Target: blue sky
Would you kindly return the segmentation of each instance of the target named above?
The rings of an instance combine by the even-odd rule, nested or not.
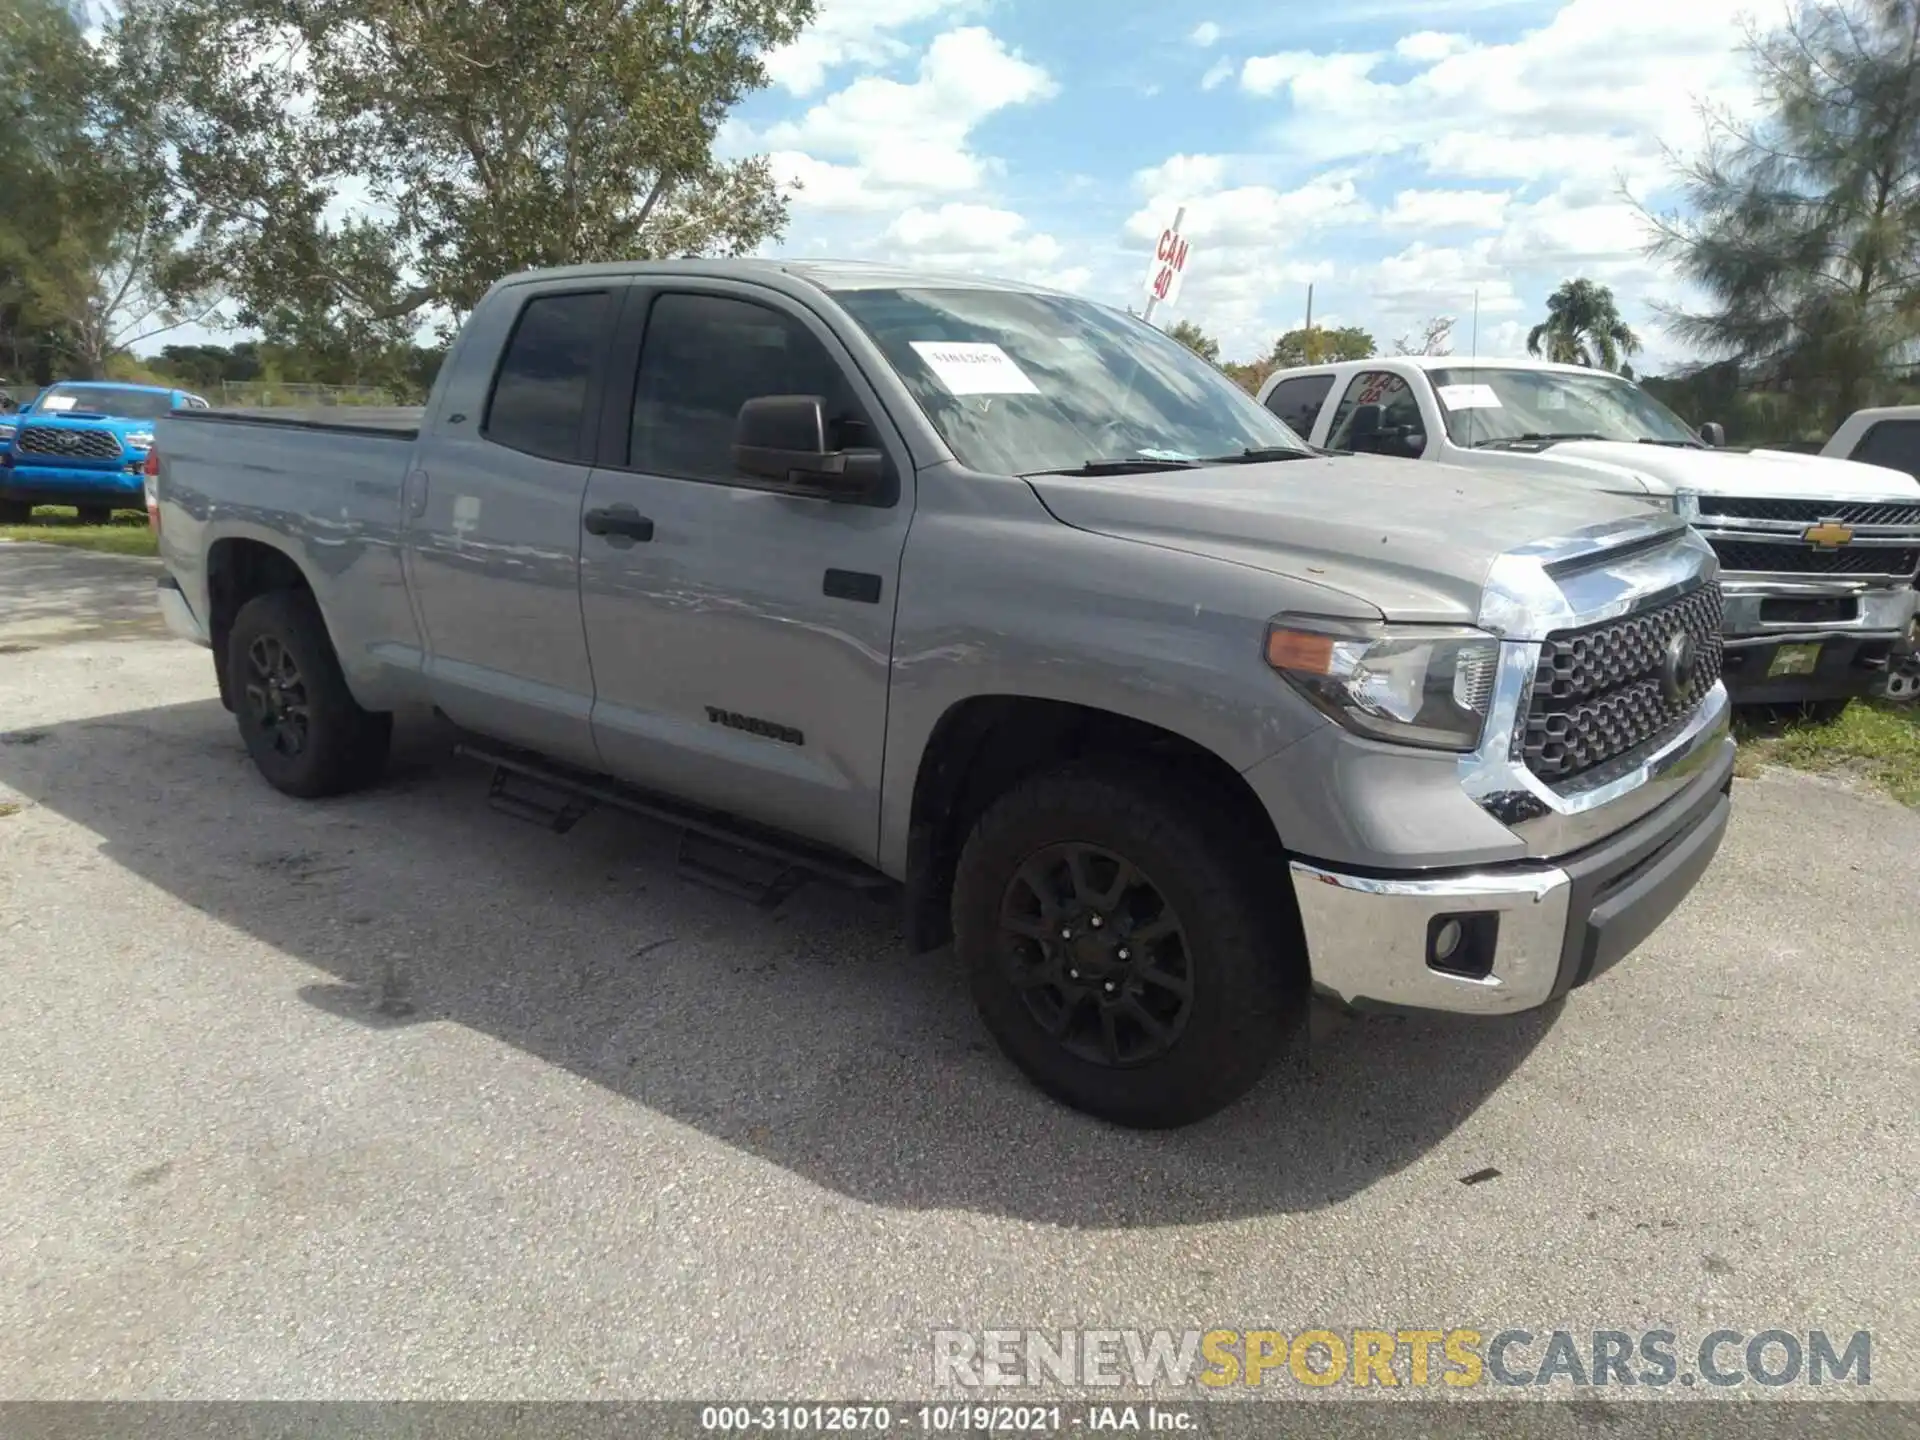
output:
[[[1606,282],[1647,344],[1643,374],[1692,358],[1661,331],[1654,306],[1691,298],[1644,254],[1646,230],[1627,195],[1668,209],[1673,175],[1667,151],[1698,147],[1702,105],[1744,108],[1752,95],[1741,24],[1756,0],[923,0],[820,0],[817,21],[795,44],[768,57],[773,83],[738,109],[720,136],[725,154],[767,153],[793,190],[789,228],[771,254],[873,258],[1041,280],[1118,305],[1141,304],[1152,241],[1183,204],[1191,256],[1174,318],[1191,318],[1221,339],[1226,359],[1251,359],[1302,319],[1310,281],[1319,322],[1367,326],[1385,349],[1435,315],[1457,316],[1455,350],[1466,350],[1476,291],[1481,354],[1519,354],[1551,288],[1575,274]],[[192,325],[140,346],[216,338]],[[1760,0],[1759,22],[1779,19],[1778,0]]]
[[[778,253],[868,256],[1044,279],[1116,304],[1140,303],[1151,239],[1183,203],[1193,250],[1178,311],[1222,337],[1227,358],[1249,358],[1302,316],[1307,282],[1314,282],[1316,319],[1368,326],[1384,345],[1437,313],[1459,316],[1457,348],[1464,349],[1477,288],[1482,353],[1518,353],[1552,286],[1577,273],[1608,283],[1648,342],[1648,369],[1685,357],[1661,332],[1651,306],[1686,297],[1644,254],[1644,228],[1622,190],[1660,206],[1670,198],[1665,146],[1688,151],[1702,136],[1698,105],[1746,105],[1750,83],[1735,0],[1263,0],[1178,5],[1142,0],[822,0],[815,28],[769,61],[775,84],[739,110],[722,139],[731,152],[766,151],[798,190]]]

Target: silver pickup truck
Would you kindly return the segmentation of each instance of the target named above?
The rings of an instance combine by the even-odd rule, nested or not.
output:
[[[1032,1080],[1066,1103],[1132,1126],[1185,1124],[1239,1096],[1300,1033],[1310,991],[1352,1003],[1504,1015],[1549,1003],[1617,962],[1658,925],[1707,869],[1728,821],[1732,761],[1715,556],[1679,517],[1622,499],[1313,450],[1215,370],[1140,320],[1080,299],[1014,284],[818,263],[682,261],[537,272],[496,285],[459,334],[424,413],[341,423],[210,411],[163,419],[148,484],[166,570],[159,602],[174,631],[212,649],[219,691],[265,779],[295,797],[336,795],[380,776],[395,710],[434,706],[490,765],[501,804],[563,827],[589,803],[622,805],[679,825],[688,869],[774,899],[807,875],[899,891],[916,950],[954,943],[987,1028]]]

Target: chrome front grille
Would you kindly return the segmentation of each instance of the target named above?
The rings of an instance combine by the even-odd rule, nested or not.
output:
[[[1681,728],[1720,677],[1722,654],[1722,597],[1718,584],[1708,583],[1640,612],[1584,628],[1554,633],[1543,644],[1527,703],[1516,726],[1513,744],[1516,759],[1548,785],[1562,785],[1630,753],[1656,746]]]
[[[1920,526],[1920,502],[1868,502],[1716,496],[1702,495],[1697,503],[1702,517],[1722,517],[1774,521],[1807,526],[1830,520],[1856,526],[1877,525],[1899,525]]]
[[[106,430],[29,426],[22,429],[16,438],[17,453],[63,459],[118,460],[123,455],[121,440],[113,432]]]
[[[1822,548],[1795,540],[1766,540],[1735,538],[1722,532],[1707,536],[1724,571],[1822,576],[1911,577],[1920,566],[1920,546],[1855,542],[1835,548]]]

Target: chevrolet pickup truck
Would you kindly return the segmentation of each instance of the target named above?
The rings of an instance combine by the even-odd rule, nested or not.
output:
[[[105,523],[115,509],[139,509],[143,504],[143,470],[157,419],[177,407],[208,408],[202,397],[161,387],[103,382],[62,382],[49,387],[21,409],[0,417],[0,523],[24,523],[37,505],[75,506],[84,523]]]
[[[1725,608],[1725,679],[1736,704],[1793,706],[1820,718],[1838,714],[1852,698],[1880,691],[1915,646],[1915,573],[1920,567],[1920,481],[1885,466],[1774,451],[1735,452],[1710,445],[1640,386],[1607,372],[1542,362],[1418,356],[1381,358],[1278,371],[1260,389],[1261,402],[1316,446],[1435,463],[1460,464],[1557,488],[1570,484],[1633,498],[1688,518],[1721,560]]]
[[[165,569],[158,602],[174,632],[211,648],[218,689],[264,779],[294,797],[337,795],[381,775],[395,711],[434,706],[488,765],[502,806],[563,828],[588,804],[618,804],[678,825],[688,869],[776,900],[797,877],[826,876],[900,896],[916,951],[953,944],[988,1032],[1039,1087],[1073,1106],[1136,1127],[1189,1123],[1232,1101],[1293,1043],[1313,990],[1347,1003],[1503,1015],[1549,1004],[1621,960],[1672,911],[1708,867],[1728,822],[1733,750],[1720,663],[1721,597],[1712,550],[1675,514],[1584,491],[1314,452],[1219,372],[1144,322],[1095,303],[1022,285],[830,263],[688,260],[569,268],[500,281],[464,324],[423,412],[348,423],[196,411],[163,418],[147,481]]]

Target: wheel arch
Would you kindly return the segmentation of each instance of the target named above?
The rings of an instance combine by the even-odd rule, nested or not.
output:
[[[215,540],[207,552],[206,569],[209,608],[208,629],[221,702],[230,712],[235,708],[227,657],[228,640],[235,617],[248,602],[260,595],[279,590],[303,591],[318,598],[315,587],[296,559],[286,550],[256,537],[234,536]]]
[[[908,905],[908,941],[916,953],[938,948],[951,938],[950,893],[960,850],[980,817],[995,799],[1037,772],[1074,762],[1123,759],[1177,774],[1190,788],[1195,803],[1212,807],[1221,822],[1232,825],[1276,863],[1284,864],[1285,847],[1266,809],[1244,777],[1230,763],[1199,742],[1155,724],[1100,707],[1016,694],[986,694],[955,701],[935,722],[914,776],[904,866]]]

